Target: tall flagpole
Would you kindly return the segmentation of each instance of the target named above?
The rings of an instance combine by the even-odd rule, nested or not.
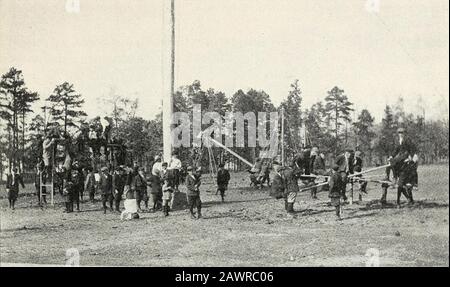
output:
[[[173,107],[173,98],[175,82],[174,81],[175,73],[174,75],[175,63],[175,0],[170,0],[170,6],[169,4],[169,0],[164,0],[164,33],[163,56],[163,105],[162,109],[163,113],[163,160],[167,162],[169,161],[172,153],[172,140],[171,131]]]

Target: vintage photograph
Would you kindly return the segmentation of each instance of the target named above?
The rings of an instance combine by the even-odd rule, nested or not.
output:
[[[0,0],[0,267],[442,267],[449,267],[449,2],[440,0],[93,0]],[[173,279],[178,282],[247,281],[272,281],[273,273],[257,272],[245,277],[229,273],[217,277],[183,272]]]

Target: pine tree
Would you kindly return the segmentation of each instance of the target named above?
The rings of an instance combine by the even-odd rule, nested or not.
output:
[[[76,93],[73,87],[73,84],[69,84],[68,82],[64,82],[63,84],[59,85],[55,88],[53,93],[47,100],[53,103],[50,112],[55,122],[64,126],[64,132],[67,132],[68,127],[77,127],[77,122],[79,122],[81,117],[88,116],[85,112],[81,110],[84,101],[81,97],[81,95]]]
[[[333,125],[333,128],[330,130],[334,133],[336,142],[335,147],[335,152],[338,152],[340,138],[339,137],[339,132],[340,128],[344,123],[351,123],[350,112],[354,110],[350,107],[354,104],[352,104],[344,93],[344,90],[340,89],[336,86],[330,91],[328,91],[328,95],[325,99],[325,111],[328,117],[329,123]]]

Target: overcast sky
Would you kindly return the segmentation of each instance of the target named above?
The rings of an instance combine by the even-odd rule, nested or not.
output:
[[[177,0],[176,8],[176,86],[189,84],[198,78],[205,89],[211,87],[224,92],[229,96],[239,89],[262,89],[270,95],[275,104],[279,104],[287,95],[290,83],[299,78],[303,93],[305,108],[326,97],[326,92],[336,85],[345,90],[350,100],[356,103],[357,111],[367,107],[379,121],[385,105],[395,103],[400,94],[404,97],[407,110],[417,113],[419,105],[425,107],[427,117],[441,117],[448,112],[449,85],[448,80],[449,61],[448,0],[381,0],[378,13],[367,11],[365,0]],[[85,108],[91,117],[105,112],[98,99],[113,92],[140,100],[139,115],[152,119],[160,108],[162,95],[162,56],[163,0],[80,0],[80,13],[66,12],[66,0],[0,0],[0,74],[4,73],[12,66],[23,70],[27,86],[45,98],[50,94],[56,85],[66,81],[73,83],[86,100]],[[420,95],[424,98],[422,103],[416,104]]]

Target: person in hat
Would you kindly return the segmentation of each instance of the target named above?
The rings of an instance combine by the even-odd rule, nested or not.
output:
[[[84,186],[85,191],[87,191],[89,196],[89,199],[93,205],[95,202],[95,198],[96,184],[95,175],[94,171],[92,167],[88,167],[86,168],[87,172],[87,175],[85,179]]]
[[[131,188],[135,191],[138,210],[140,212],[142,211],[141,206],[141,202],[144,201],[146,211],[147,209],[148,211],[148,202],[147,183],[146,178],[144,173],[144,169],[143,167],[135,168],[136,172],[131,185]]]
[[[216,179],[217,185],[217,189],[220,193],[221,198],[222,202],[224,202],[225,192],[228,188],[228,184],[230,180],[230,174],[228,170],[224,168],[224,164],[220,162],[219,167],[219,168],[217,172],[217,181]]]
[[[294,205],[296,201],[297,194],[299,190],[298,179],[298,172],[293,168],[286,168],[282,167],[280,163],[274,161],[272,164],[275,173],[274,177],[272,181],[272,186],[271,195],[278,199],[280,198],[284,198],[286,212],[293,215],[295,213],[294,209]]]
[[[190,215],[192,219],[196,219],[194,211],[194,207],[195,208],[197,209],[198,217],[196,218],[200,219],[202,216],[201,209],[201,205],[202,203],[200,197],[200,192],[199,188],[201,184],[200,178],[201,177],[197,175],[197,173],[194,174],[193,168],[190,166],[187,168],[188,174],[186,178],[187,194],[188,203],[190,212]]]
[[[125,182],[126,178],[124,176],[124,170],[121,166],[117,166],[115,170],[113,175],[112,176],[112,184],[114,203],[114,207],[116,212],[120,212],[120,202],[121,202],[124,190]]]
[[[328,178],[329,186],[329,197],[331,201],[331,205],[335,207],[336,217],[337,220],[341,220],[341,195],[342,189],[341,185],[345,183],[342,181],[342,177],[340,174],[340,166],[336,164],[332,168],[330,177]]]
[[[70,180],[72,184],[72,189],[70,193],[71,197],[72,207],[72,212],[73,210],[73,205],[75,202],[76,206],[76,209],[79,213],[80,209],[80,194],[83,188],[83,180],[81,172],[77,169],[73,167],[70,171]]]
[[[112,177],[110,173],[109,172],[107,167],[102,167],[99,179],[98,186],[101,193],[102,203],[104,214],[106,214],[107,206],[107,202],[109,202],[110,211],[113,212],[113,203],[112,182]]]
[[[162,190],[161,173],[162,167],[161,158],[159,155],[155,155],[154,162],[152,167],[151,180],[151,194],[153,205],[153,212],[154,212],[162,207]]]
[[[22,176],[18,173],[18,170],[15,166],[12,171],[12,173],[7,175],[6,187],[9,204],[9,208],[13,210],[15,209],[15,203],[18,197],[19,191],[19,184],[24,188],[25,188]]]
[[[341,177],[341,186],[342,190],[341,191],[341,195],[344,201],[347,201],[346,191],[346,187],[348,182],[348,175],[353,174],[354,172],[354,166],[353,149],[349,148],[346,148],[344,153],[338,156],[335,161],[335,164],[339,166],[339,167],[338,171]]]
[[[417,182],[417,170],[418,158],[416,146],[406,136],[406,130],[401,127],[397,130],[398,138],[398,142],[390,159],[390,165],[397,180],[398,189],[397,190],[397,206],[400,207],[400,201],[402,193],[407,198],[409,206],[414,203],[413,194],[413,187]]]

